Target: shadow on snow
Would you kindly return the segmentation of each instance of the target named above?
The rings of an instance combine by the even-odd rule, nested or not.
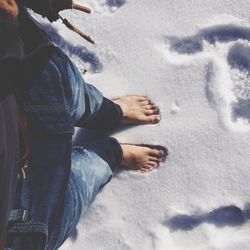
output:
[[[247,204],[243,210],[236,206],[227,206],[216,209],[210,212],[204,214],[194,215],[182,215],[184,214],[177,215],[172,218],[165,221],[162,223],[166,226],[172,231],[176,231],[180,230],[185,231],[189,231],[204,223],[212,224],[217,227],[221,228],[226,226],[235,227],[242,225],[247,222],[250,218],[250,204]]]

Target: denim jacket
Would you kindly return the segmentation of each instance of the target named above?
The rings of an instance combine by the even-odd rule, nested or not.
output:
[[[23,94],[24,109],[27,117],[30,135],[30,153],[27,168],[23,169],[23,178],[19,179],[15,205],[10,215],[8,233],[8,238],[6,249],[17,250],[43,250],[45,249],[54,250],[54,247],[47,244],[53,242],[49,239],[53,235],[53,231],[58,225],[65,209],[65,202],[70,175],[71,168],[72,136],[74,132],[74,124],[81,126],[79,122],[84,123],[95,118],[101,109],[104,98],[100,92],[94,87],[84,82],[81,74],[67,56],[62,53],[59,49],[55,47],[53,55],[51,59],[42,73],[36,80],[32,87]],[[118,123],[121,116],[120,109],[118,109]],[[114,113],[112,109],[108,113]]]
[[[19,180],[17,189],[19,193],[16,196],[15,205],[10,215],[10,220],[8,232],[8,240],[6,248],[16,250],[33,250],[46,249],[46,245],[50,231],[56,222],[58,217],[61,216],[64,208],[65,196],[70,174],[71,160],[72,137],[74,130],[74,125],[70,113],[70,106],[65,95],[66,91],[62,86],[62,79],[56,78],[61,74],[55,74],[55,72],[46,72],[51,76],[44,74],[28,92],[24,99],[24,107],[27,116],[31,138],[30,146],[32,150],[29,158],[28,167],[24,177]],[[46,77],[51,80],[46,80]]]

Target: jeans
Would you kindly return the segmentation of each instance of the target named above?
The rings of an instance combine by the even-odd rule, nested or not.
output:
[[[111,180],[112,174],[112,168],[120,164],[122,156],[122,150],[116,139],[110,138],[94,141],[87,145],[86,146],[84,137],[82,134],[82,138],[78,138],[78,143],[73,145],[72,149],[71,164],[71,173],[67,191],[65,208],[63,215],[58,222],[57,226],[52,230],[52,234],[49,243],[49,249],[58,249],[66,239],[74,232],[81,215],[85,213],[100,189]],[[72,94],[74,97],[70,103],[71,115],[76,125],[80,127],[95,128],[106,128],[118,125],[122,117],[122,112],[119,106],[115,105],[114,103],[103,97],[102,102],[97,112],[90,112],[96,114],[87,119],[86,118],[86,100],[84,104],[82,100],[87,99],[94,103],[101,97],[95,97],[99,91],[93,91],[94,87],[92,85],[84,84],[80,75],[79,79],[71,84]],[[89,88],[91,88],[92,92],[89,92]]]
[[[28,163],[28,177],[18,184],[15,206],[11,214],[11,220],[6,248],[16,250],[37,250],[44,249],[53,250],[58,248],[74,230],[81,214],[84,213],[94,198],[99,189],[109,181],[112,175],[111,168],[119,164],[122,157],[122,151],[118,142],[114,138],[109,138],[98,141],[93,141],[86,146],[84,137],[80,139],[76,145],[72,145],[71,135],[75,126],[101,128],[113,128],[119,124],[122,117],[122,111],[120,107],[107,99],[93,86],[86,83],[73,63],[56,47],[54,54],[40,77],[28,92],[23,95],[24,106],[29,124],[29,128],[31,136],[31,150]]]
[[[111,180],[112,174],[111,165],[98,155],[94,151],[86,149],[82,146],[74,145],[72,153],[72,167],[70,179],[69,181],[66,199],[66,203],[63,215],[58,222],[57,226],[53,230],[52,235],[49,241],[49,249],[55,249],[59,248],[62,244],[75,230],[77,224],[81,216],[83,216],[94,199],[99,190],[107,183]],[[117,155],[117,160],[115,164],[118,165],[119,163],[119,155]],[[103,146],[109,146],[107,142],[103,141]],[[114,143],[114,150],[116,146]],[[112,143],[110,146],[112,147]]]

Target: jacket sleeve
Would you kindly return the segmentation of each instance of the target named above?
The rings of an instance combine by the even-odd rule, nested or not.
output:
[[[20,60],[16,58],[11,58],[4,60],[0,60],[0,79],[1,77],[0,86],[0,101],[4,100],[7,96],[13,93],[17,90],[18,86],[18,84],[22,84],[23,80],[21,80],[23,74],[21,72],[21,65],[22,65]]]
[[[31,87],[28,83],[33,83],[33,79],[39,74],[43,67],[47,62],[53,52],[53,47],[45,47],[23,59],[17,55],[16,56],[6,57],[0,58],[0,79],[1,77],[0,86],[0,101],[4,100],[7,96],[13,93],[20,93]]]
[[[26,208],[28,211],[28,220],[24,222],[14,222],[9,228],[8,238],[6,246],[7,249],[20,250],[38,250],[53,249],[47,245],[50,244],[54,244],[50,239],[56,223],[61,219],[65,205],[71,166],[72,138],[70,134],[61,134],[52,136],[45,135],[32,137],[31,144],[31,148],[32,150],[29,157],[29,165],[28,180],[25,187],[23,186],[22,192],[18,193],[16,202],[17,208]],[[20,191],[20,186],[18,190]]]
[[[46,17],[52,22],[58,19],[58,13],[62,10],[71,8],[73,2],[71,0],[27,0],[18,0],[17,2],[23,6],[31,9],[44,17]]]
[[[4,99],[7,95],[11,94],[15,90],[17,82],[20,82],[21,61],[23,57],[23,45],[18,33],[18,23],[16,19],[10,19],[0,14],[0,61],[0,101]]]
[[[1,239],[6,228],[5,227],[7,223],[9,213],[9,209],[12,207],[15,196],[15,191],[17,176],[17,165],[19,153],[18,152],[18,136],[16,116],[16,109],[15,100],[14,96],[8,96],[4,101],[0,102],[0,174],[0,236]]]

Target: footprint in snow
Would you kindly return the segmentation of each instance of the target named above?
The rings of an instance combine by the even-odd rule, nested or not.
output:
[[[194,61],[202,58],[208,61],[206,79],[205,92],[209,102],[211,102],[226,125],[232,129],[241,130],[245,131],[250,129],[250,43],[250,27],[243,27],[239,25],[219,25],[200,30],[196,35],[182,38],[170,37],[165,37],[166,53],[166,59],[173,64],[184,65],[190,64]]]
[[[175,98],[170,108],[170,112],[172,115],[176,115],[180,110],[180,106],[177,100]]]
[[[233,119],[236,120],[240,117],[250,122],[250,47],[245,45],[239,44],[235,44],[230,50],[228,56],[228,61],[231,67],[231,76],[234,83],[233,90],[234,93],[237,98],[237,102],[233,103]]]
[[[220,207],[209,212],[201,214],[186,215],[182,214],[175,215],[174,217],[169,218],[163,222],[163,225],[169,228],[171,232],[180,231],[190,231],[201,225],[205,223],[212,224],[219,228],[226,227],[238,227],[247,223],[250,218],[250,205],[248,202],[243,208],[233,205]]]

